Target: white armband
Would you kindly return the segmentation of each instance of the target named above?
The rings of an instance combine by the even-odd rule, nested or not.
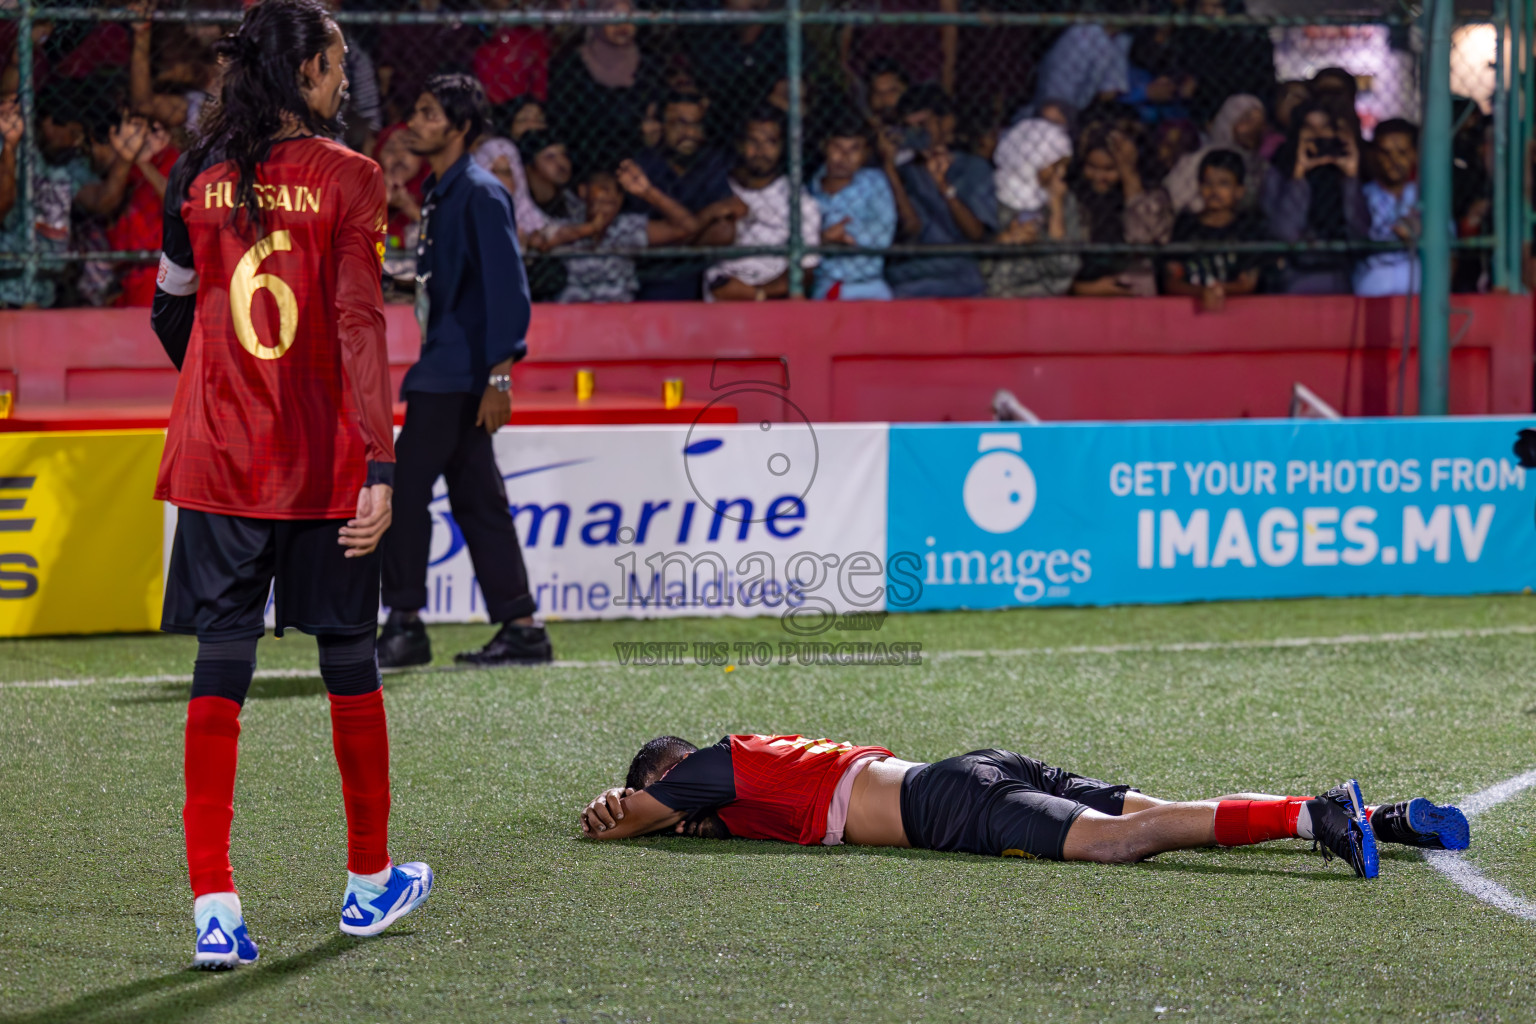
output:
[[[175,263],[162,252],[157,278],[157,287],[169,295],[178,296],[187,296],[196,294],[200,282],[195,269],[185,268]]]

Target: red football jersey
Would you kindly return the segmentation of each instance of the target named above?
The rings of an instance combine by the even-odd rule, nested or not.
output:
[[[719,808],[717,812],[735,837],[780,840],[807,845],[818,844],[826,834],[826,816],[839,780],[852,762],[862,755],[895,756],[887,749],[875,746],[855,746],[846,742],[790,736],[733,735],[728,737],[737,799]]]
[[[196,316],[175,395],[155,496],[183,508],[268,519],[334,519],[354,516],[369,462],[394,462],[392,409],[380,274],[386,219],[385,189],[380,165],[329,139],[299,138],[276,143],[258,170],[256,190],[263,214],[261,236],[232,226],[237,171],[230,161],[212,165],[193,178],[178,211],[186,226],[196,278]]]

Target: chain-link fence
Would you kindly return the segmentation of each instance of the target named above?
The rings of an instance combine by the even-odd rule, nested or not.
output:
[[[405,124],[427,78],[441,71],[469,72],[483,84],[493,117],[473,156],[511,192],[536,300],[559,301],[1093,295],[1191,294],[1210,307],[1247,292],[1398,294],[1416,289],[1422,61],[1418,13],[1386,0],[1101,0],[1084,4],[1053,0],[580,0],[335,0],[349,46],[346,142],[382,163],[390,193],[388,280],[391,299],[409,298],[426,167]],[[147,305],[152,298],[165,176],[220,88],[211,45],[241,17],[236,0],[164,0],[123,10],[0,0],[0,304],[13,305]],[[1454,198],[1456,288],[1520,287],[1528,226],[1526,128],[1530,0],[1501,0],[1495,10],[1465,16],[1452,47]]]

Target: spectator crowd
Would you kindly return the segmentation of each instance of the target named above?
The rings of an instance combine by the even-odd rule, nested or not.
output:
[[[397,298],[409,295],[427,171],[404,125],[427,77],[446,70],[474,74],[485,90],[495,129],[476,140],[473,157],[509,190],[535,300],[569,302],[656,300],[768,301],[789,295],[790,206],[797,203],[804,256],[808,294],[817,299],[1187,295],[1214,311],[1231,295],[1257,293],[1394,295],[1417,290],[1418,127],[1403,119],[1381,121],[1365,139],[1350,71],[1325,67],[1306,80],[1278,81],[1268,29],[1221,22],[1242,11],[1241,0],[1123,0],[1097,9],[1198,13],[1210,20],[1195,26],[960,29],[926,24],[839,25],[805,47],[803,193],[790,194],[785,31],[778,25],[639,26],[618,19],[598,25],[349,24],[347,143],[379,160],[389,192],[386,275]],[[218,67],[208,54],[223,25],[145,22],[38,21],[33,29],[37,166],[33,199],[36,244],[45,252],[157,250],[167,174],[217,87]],[[90,260],[40,275],[27,293],[20,269],[0,265],[0,305],[148,305],[154,293],[154,264]],[[0,254],[23,253],[16,21],[0,21]],[[1490,133],[1475,103],[1459,101],[1453,224],[1441,228],[1465,236],[1490,233]],[[855,0],[856,6],[891,11],[958,11],[957,0]],[[1456,260],[1455,288],[1486,288],[1486,260],[1467,250]],[[453,12],[456,0],[399,0],[393,9]],[[1263,242],[1341,242],[1309,251],[1263,251]],[[626,15],[637,0],[591,0],[586,8]],[[770,0],[718,0],[729,11],[765,9]],[[507,10],[512,0],[472,0],[476,9]]]

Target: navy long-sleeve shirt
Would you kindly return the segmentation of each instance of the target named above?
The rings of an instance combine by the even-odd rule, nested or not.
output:
[[[530,293],[518,244],[510,197],[499,181],[465,154],[439,180],[430,177],[425,184],[424,221],[418,251],[418,293],[425,289],[425,318],[420,359],[407,373],[401,387],[402,397],[412,392],[481,394],[487,386],[488,369],[508,359],[519,360],[526,354],[525,337],[531,314]],[[424,310],[418,297],[418,320]]]

